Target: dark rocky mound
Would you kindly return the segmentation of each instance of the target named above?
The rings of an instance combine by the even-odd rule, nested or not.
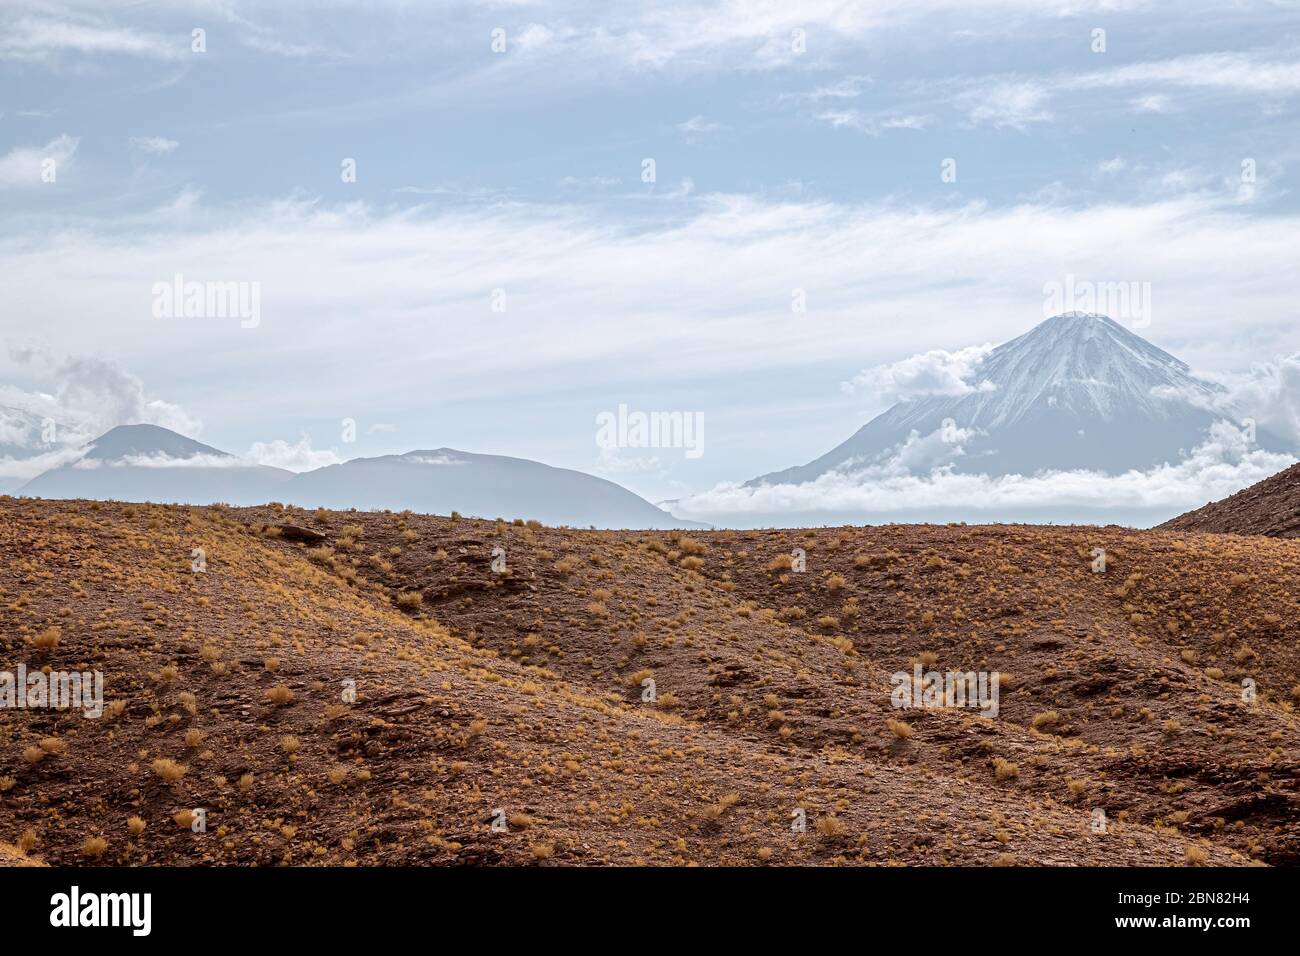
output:
[[[1231,496],[1179,516],[1159,526],[1161,529],[1175,531],[1196,531],[1277,537],[1300,537],[1300,463],[1255,484]]]

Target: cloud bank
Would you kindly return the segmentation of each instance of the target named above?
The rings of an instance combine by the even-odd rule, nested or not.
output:
[[[886,461],[872,466],[829,473],[810,483],[751,487],[723,483],[708,491],[679,499],[671,511],[680,518],[723,522],[752,514],[782,514],[814,521],[820,512],[852,512],[877,521],[907,511],[966,511],[976,520],[988,520],[988,516],[1026,509],[1163,511],[1171,516],[1226,496],[1296,463],[1295,457],[1267,452],[1249,444],[1240,428],[1219,422],[1185,460],[1113,476],[1090,471],[1049,472],[1031,476],[1014,475],[998,477],[954,473],[942,466],[921,474],[912,469],[913,443],[933,440],[916,436]]]

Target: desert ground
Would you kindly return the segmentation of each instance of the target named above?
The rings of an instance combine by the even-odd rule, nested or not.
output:
[[[1188,531],[1079,527],[924,525],[752,531],[608,532],[415,514],[176,506],[0,498],[0,670],[102,671],[106,711],[99,719],[48,709],[0,710],[0,863],[143,865],[1294,865],[1300,861],[1300,644],[1296,636],[1300,541]],[[999,672],[1000,710],[994,719],[969,708],[895,709],[890,674],[924,669]]]

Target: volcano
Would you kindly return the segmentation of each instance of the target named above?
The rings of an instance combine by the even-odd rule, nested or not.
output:
[[[1074,312],[1048,318],[1030,331],[993,349],[978,364],[964,394],[931,396],[898,403],[864,425],[848,439],[812,462],[754,478],[747,486],[805,483],[833,471],[848,471],[894,461],[918,473],[945,466],[954,471],[995,476],[1073,470],[1117,474],[1178,461],[1203,440],[1211,424],[1233,416],[1223,405],[1223,388],[1192,375],[1188,365],[1103,315]],[[1257,436],[1261,447],[1284,451],[1284,444],[1261,430]]]

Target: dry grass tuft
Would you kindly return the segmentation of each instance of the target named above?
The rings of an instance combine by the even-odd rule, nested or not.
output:
[[[845,831],[845,826],[842,820],[834,815],[823,815],[818,817],[815,823],[815,827],[819,834],[827,838],[833,838],[841,836]]]
[[[886,725],[888,729],[894,737],[900,740],[909,740],[914,734],[915,730],[911,725],[903,721],[891,718],[886,721]]]
[[[995,757],[992,762],[994,769],[995,779],[999,781],[1014,779],[1019,776],[1019,769],[1017,765],[1001,757]]]
[[[174,783],[179,781],[186,773],[189,768],[169,758],[160,758],[153,761],[151,766],[155,774],[167,783]]]
[[[287,686],[282,684],[272,687],[266,691],[266,699],[272,704],[276,706],[285,706],[291,703],[295,700],[295,693]]]

